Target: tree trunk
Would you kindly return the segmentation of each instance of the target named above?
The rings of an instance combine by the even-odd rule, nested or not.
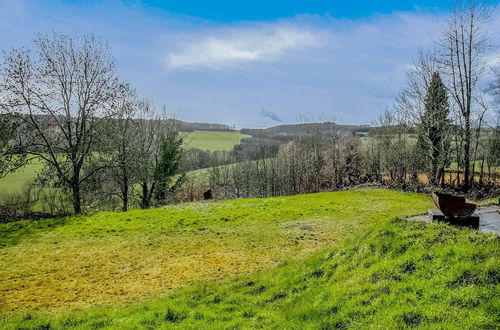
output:
[[[470,142],[471,138],[470,133],[470,125],[469,118],[466,118],[465,122],[464,141],[464,172],[463,185],[463,189],[466,193],[469,189],[470,185]]]
[[[71,189],[72,187],[72,202],[75,214],[81,214],[82,210],[81,209],[81,201],[79,180],[77,179],[79,181],[74,181],[72,184]]]
[[[142,188],[141,203],[141,207],[142,209],[146,209],[150,207],[150,198],[149,194],[148,183],[146,182],[144,182],[141,184]]]
[[[128,203],[129,187],[128,176],[126,172],[126,170],[125,169],[123,175],[122,194],[122,199],[123,203],[122,207],[122,211],[125,212],[128,210]]]

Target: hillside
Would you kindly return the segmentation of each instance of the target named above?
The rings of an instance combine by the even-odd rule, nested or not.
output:
[[[179,120],[174,120],[180,132],[191,132],[196,130],[211,131],[233,131],[234,129],[229,126],[224,124],[210,123],[188,122],[183,121]]]
[[[186,140],[185,145],[187,149],[196,148],[204,150],[217,151],[227,151],[232,150],[234,146],[239,144],[243,138],[250,137],[237,131],[212,131],[204,130],[205,131],[194,130],[186,133]],[[26,185],[35,179],[38,171],[40,171],[43,166],[43,162],[40,160],[35,160],[23,168],[0,179],[0,194],[4,193],[18,193],[22,191]]]
[[[210,328],[362,328],[376,323],[380,328],[414,327],[460,328],[494,328],[499,319],[500,247],[498,237],[442,224],[428,224],[395,219],[401,216],[423,212],[430,204],[430,199],[421,195],[379,190],[361,190],[277,198],[233,201],[121,213],[101,213],[91,216],[0,225],[2,293],[0,327],[5,329],[26,328],[140,328],[173,327],[197,329],[210,324]],[[173,288],[199,280],[218,280],[195,284],[169,292]],[[226,277],[260,270],[256,273],[230,279]],[[92,307],[77,312],[74,308]],[[34,253],[39,255],[35,267]],[[358,205],[371,205],[360,210]],[[91,307],[104,304],[115,306]]]
[[[341,1],[36,1],[0,0],[0,89],[0,330],[154,330],[158,329],[221,330],[318,330],[351,329],[500,330],[500,60],[496,39],[500,31],[500,0],[386,1],[345,2]]]
[[[369,129],[365,126],[353,125],[344,125],[331,122],[322,122],[318,123],[309,123],[287,124],[274,126],[266,128],[245,128],[240,131],[244,134],[254,135],[261,134],[283,136],[297,136],[303,134],[332,132],[336,130],[339,131],[354,132],[361,131],[365,132]]]

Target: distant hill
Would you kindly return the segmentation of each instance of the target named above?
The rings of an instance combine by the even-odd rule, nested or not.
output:
[[[266,128],[244,128],[240,130],[241,134],[254,135],[260,133],[264,133],[267,135],[286,137],[292,137],[297,135],[310,134],[316,132],[337,130],[350,131],[354,133],[368,132],[371,127],[367,125],[345,125],[332,122],[325,122],[321,123],[305,123],[278,125]],[[202,131],[238,131],[235,127],[224,124],[216,123],[192,122],[183,121],[178,119],[171,119],[177,126],[179,131],[183,132]],[[44,123],[57,129],[55,121],[52,117],[45,115],[37,115]]]
[[[323,122],[321,123],[305,123],[278,125],[266,128],[244,128],[240,130],[240,134],[253,135],[251,136],[264,133],[265,135],[288,138],[300,135],[337,130],[344,131],[349,131],[357,135],[365,135],[372,127],[368,125],[351,125],[339,124],[332,122]],[[169,119],[175,123],[179,131],[183,132],[204,131],[216,131],[223,132],[238,131],[235,127],[224,124],[216,123],[192,122],[183,121],[178,119]],[[55,121],[52,117],[45,115],[37,115],[46,125],[51,126],[57,129]]]
[[[332,122],[325,122],[321,123],[306,123],[282,125],[275,126],[267,128],[259,129],[261,128],[254,129],[250,129],[246,128],[239,131],[243,134],[252,135],[262,134],[289,137],[299,135],[315,133],[320,132],[326,132],[335,130],[348,131],[353,132],[353,134],[357,132],[364,132],[368,131],[368,127],[364,125],[343,125]]]
[[[224,124],[208,123],[202,123],[196,122],[192,123],[179,120],[175,120],[175,121],[178,126],[179,131],[185,132],[200,131],[234,131],[235,129],[229,126]]]
[[[184,132],[191,132],[196,130],[203,131],[235,131],[236,129],[228,125],[223,124],[211,123],[204,123],[196,122],[192,123],[176,119],[171,119],[177,126],[179,131]],[[51,116],[40,114],[42,115],[35,115],[35,117],[42,122],[50,127],[52,127],[57,130],[57,125],[55,119]]]

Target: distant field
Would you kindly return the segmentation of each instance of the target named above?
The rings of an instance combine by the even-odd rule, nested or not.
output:
[[[251,136],[243,134],[237,131],[194,131],[187,134],[186,142],[187,148],[195,148],[204,150],[215,151],[228,151],[232,150],[234,146],[240,144],[241,140]]]
[[[31,163],[13,173],[9,174],[4,178],[0,179],[0,194],[14,194],[22,192],[26,185],[33,181],[36,177],[37,173],[41,169],[43,165],[42,161],[36,159],[31,161]]]
[[[473,165],[476,173],[480,173],[482,160],[478,160],[473,164],[471,164],[471,171]],[[452,162],[449,167],[450,170],[457,170],[458,166],[457,162]],[[491,166],[491,172],[494,173],[496,172],[500,172],[500,167]],[[488,174],[488,165],[486,161],[483,166],[484,166],[483,170],[486,175]]]
[[[368,147],[374,142],[378,139],[374,137],[369,135],[370,134],[363,134],[363,136],[360,136],[360,141],[363,146]],[[409,143],[416,143],[417,141],[417,136],[414,134],[403,134],[403,137],[407,138]]]
[[[195,131],[187,133],[186,144],[187,148],[196,148],[206,150],[215,151],[232,150],[235,145],[239,144],[242,139],[251,136],[234,131]],[[21,193],[25,186],[35,179],[38,171],[43,167],[43,162],[39,160],[35,160],[23,168],[15,172],[8,175],[4,178],[0,179],[0,194],[11,193]]]

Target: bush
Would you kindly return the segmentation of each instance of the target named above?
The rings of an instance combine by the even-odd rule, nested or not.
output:
[[[14,221],[25,218],[32,213],[33,200],[31,198],[30,187],[28,186],[20,193],[6,193],[0,194],[0,222],[2,223]]]

